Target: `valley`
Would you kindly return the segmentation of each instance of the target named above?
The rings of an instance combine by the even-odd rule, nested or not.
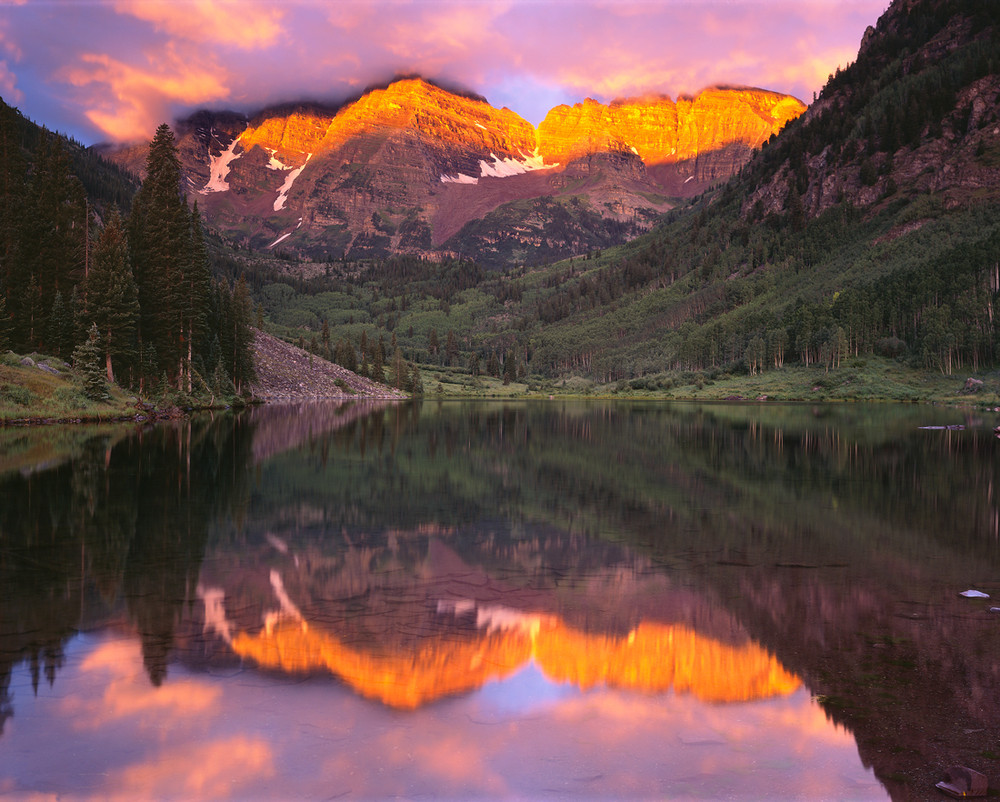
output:
[[[175,124],[176,167],[184,194],[203,220],[205,257],[220,288],[244,286],[242,319],[318,358],[411,393],[416,388],[445,395],[639,394],[662,398],[941,399],[995,406],[1000,335],[994,321],[1000,281],[1000,34],[988,2],[981,0],[896,0],[866,33],[855,61],[836,71],[808,109],[794,98],[760,89],[718,88],[675,100],[658,97],[557,106],[535,127],[510,110],[412,76],[372,88],[338,107],[296,102],[249,115],[205,110]],[[54,352],[55,284],[43,284],[37,308],[24,302],[31,250],[3,263],[8,343],[18,354]],[[90,181],[95,230],[128,192],[130,169],[144,183],[148,147],[73,149],[80,174],[107,176]],[[220,350],[205,333],[203,350],[183,363],[211,386]],[[66,287],[84,286],[80,244],[67,241]],[[6,252],[19,252],[19,223],[6,227]],[[3,198],[9,220],[20,220],[15,192]],[[19,137],[27,144],[41,136],[22,119]],[[167,362],[167,384],[181,382]]]

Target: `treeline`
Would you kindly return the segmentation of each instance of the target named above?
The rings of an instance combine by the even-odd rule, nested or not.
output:
[[[25,150],[25,122],[14,109],[0,108],[0,348],[22,352],[40,352],[70,360],[92,377],[99,368],[104,379],[144,392],[172,388],[181,392],[220,395],[245,393],[253,377],[252,306],[246,282],[213,282],[197,203],[191,208],[182,192],[180,164],[172,131],[162,124],[151,143],[145,178],[131,202],[127,217],[122,217],[112,197],[103,210],[94,209],[81,178],[75,175],[65,140],[42,130],[32,151]],[[92,382],[93,394],[100,395],[100,381]]]

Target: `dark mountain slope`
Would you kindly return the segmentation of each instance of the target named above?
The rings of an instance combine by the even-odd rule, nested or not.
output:
[[[867,33],[856,63],[831,78],[815,106],[771,141],[719,194],[707,196],[654,232],[592,264],[563,268],[557,291],[533,293],[536,313],[544,324],[530,339],[535,369],[558,374],[583,371],[606,381],[677,369],[761,372],[793,360],[832,367],[847,356],[876,352],[907,357],[917,364],[944,371],[975,370],[997,361],[997,331],[993,322],[1000,254],[1000,40],[992,4],[978,0],[897,0]]]

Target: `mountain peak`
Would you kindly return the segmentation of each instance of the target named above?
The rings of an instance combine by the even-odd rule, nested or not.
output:
[[[788,122],[804,112],[807,107],[794,97],[756,88],[712,87],[691,98],[681,97],[676,103],[665,95],[618,99],[606,106],[590,98],[571,107],[564,105],[553,108],[538,127],[539,150],[547,162],[567,162],[593,152],[604,150],[631,151],[649,165],[678,162],[694,158],[707,151],[719,151],[734,145],[749,149],[759,146]]]

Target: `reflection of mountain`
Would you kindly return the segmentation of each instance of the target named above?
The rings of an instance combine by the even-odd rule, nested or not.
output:
[[[245,419],[254,426],[253,447],[254,461],[258,465],[278,453],[299,448],[313,438],[350,426],[358,421],[381,411],[394,402],[386,400],[331,402],[311,402],[287,404],[268,404],[249,411]]]
[[[587,633],[568,627],[556,618],[521,614],[480,608],[481,615],[506,617],[501,625],[484,627],[473,639],[461,640],[445,637],[430,639],[415,653],[391,654],[367,653],[346,644],[334,635],[302,622],[286,622],[254,635],[240,633],[231,643],[237,655],[254,659],[261,666],[292,672],[326,669],[345,680],[356,692],[394,707],[412,708],[445,696],[478,688],[490,680],[502,678],[533,660],[550,679],[587,688],[600,684],[642,692],[686,691],[705,701],[722,702],[745,701],[790,693],[799,686],[799,680],[783,669],[776,659],[753,642],[737,648],[702,636],[686,627],[643,623],[623,637]]]
[[[552,680],[587,688],[598,684],[647,692],[689,692],[706,701],[743,701],[789,693],[800,684],[771,655],[750,640],[735,621],[693,591],[674,587],[629,550],[541,532],[533,533],[530,560],[558,567],[554,572],[517,570],[516,544],[496,528],[452,533],[452,540],[484,563],[506,564],[506,580],[469,565],[435,536],[397,531],[392,537],[412,540],[417,554],[426,546],[426,557],[412,560],[397,545],[393,569],[387,570],[389,545],[363,547],[364,555],[337,545],[322,554],[314,548],[296,554],[281,537],[270,535],[271,554],[266,550],[249,564],[259,578],[261,566],[282,564],[284,573],[271,567],[268,587],[234,570],[222,573],[233,593],[202,584],[206,627],[222,634],[236,654],[262,666],[290,672],[329,670],[363,695],[395,707],[412,708],[447,695],[469,691],[533,662]],[[599,567],[573,562],[573,554],[584,554]],[[237,610],[237,621],[226,618],[225,608]],[[235,561],[216,555],[215,562],[230,565]]]
[[[231,621],[230,637],[278,654],[277,638],[298,642],[293,607],[309,625],[309,655],[332,648],[391,667],[403,655],[455,654],[468,663],[477,650],[510,663],[524,653],[552,677],[611,683],[627,662],[629,635],[697,633],[698,653],[745,654],[754,641],[822,698],[829,715],[852,730],[863,758],[898,798],[921,798],[941,766],[958,763],[989,772],[1000,733],[1000,645],[989,605],[956,596],[969,585],[999,594],[996,496],[1000,467],[990,422],[968,418],[966,432],[919,432],[917,425],[962,420],[955,411],[910,407],[557,404],[392,406],[338,427],[297,415],[308,435],[290,452],[277,447],[297,436],[277,421],[254,459],[254,434],[272,425],[248,416],[193,420],[76,444],[59,466],[0,476],[0,689],[8,689],[11,667],[23,661],[56,682],[64,644],[75,631],[122,625],[142,636],[149,676],[161,680],[169,661],[238,660],[222,638],[206,636],[196,588],[216,590],[214,614]],[[534,643],[521,629],[478,627],[479,615],[502,607],[540,622]],[[272,625],[275,645],[259,634],[266,615],[278,608],[272,569],[292,604]],[[585,654],[579,665],[557,669],[569,643]],[[16,447],[45,452],[27,431]],[[687,645],[667,655],[695,654]]]

